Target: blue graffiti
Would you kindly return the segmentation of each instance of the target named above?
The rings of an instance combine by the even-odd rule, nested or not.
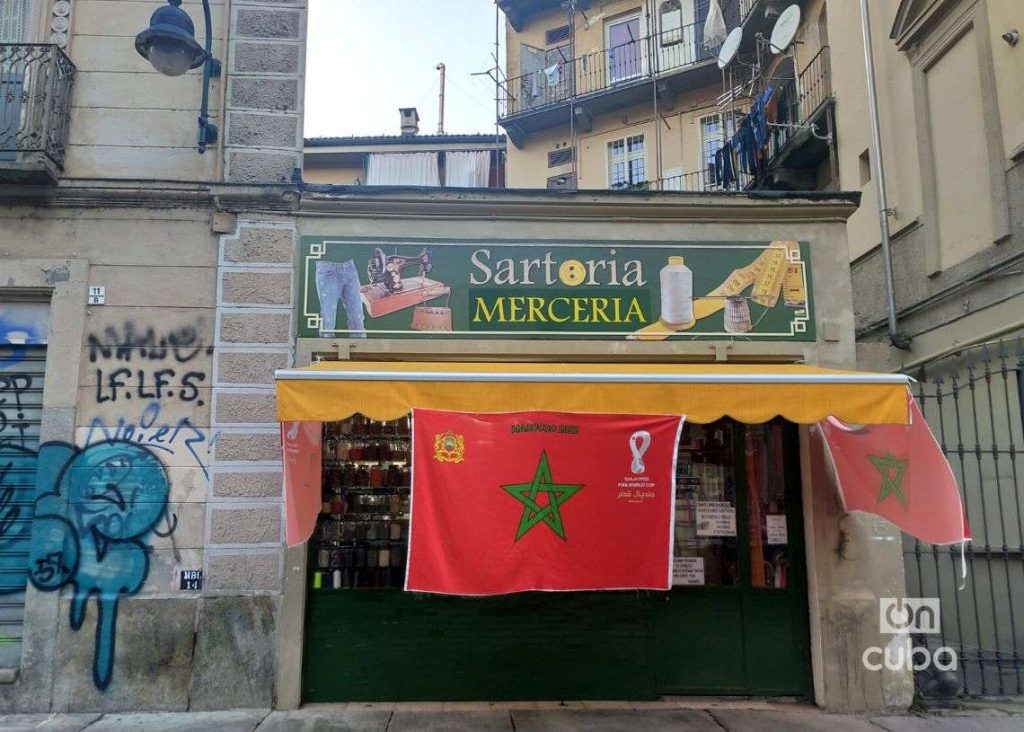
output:
[[[3,581],[0,585],[0,594],[24,591],[25,577],[41,591],[57,591],[69,586],[72,590],[69,624],[75,632],[83,626],[90,597],[96,599],[97,614],[93,666],[93,681],[101,691],[109,686],[113,672],[118,600],[139,593],[149,574],[151,548],[146,541],[166,515],[170,486],[164,464],[145,448],[125,440],[109,440],[80,449],[61,443],[45,443],[37,453],[8,444],[0,444],[0,545]],[[36,472],[34,485],[16,482],[15,476]],[[32,494],[38,496],[34,502],[25,499]]]
[[[82,444],[85,448],[95,443],[116,440],[130,442],[141,445],[150,450],[172,455],[180,453],[202,470],[205,477],[209,477],[209,457],[212,452],[215,437],[202,428],[195,425],[187,418],[169,421],[162,417],[163,408],[159,402],[152,402],[143,409],[138,419],[134,421],[119,417],[115,425],[106,425],[102,417],[95,417],[91,420]]]
[[[23,362],[28,352],[27,345],[46,343],[46,334],[34,325],[17,321],[7,315],[0,313],[0,368],[8,368]]]

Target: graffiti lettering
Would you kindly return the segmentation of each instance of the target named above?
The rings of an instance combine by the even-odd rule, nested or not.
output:
[[[152,399],[172,399],[176,397],[184,402],[194,402],[199,406],[204,406],[204,401],[200,398],[199,383],[206,381],[206,374],[198,371],[188,371],[181,376],[181,388],[177,391],[165,388],[173,384],[172,378],[176,375],[175,369],[162,369],[154,372],[148,376],[146,371],[142,369],[134,370],[123,367],[105,375],[102,369],[96,368],[96,403],[117,402],[120,395],[125,400],[136,398],[141,400]],[[131,387],[126,380],[135,375],[138,383]]]
[[[202,406],[201,388],[207,380],[207,373],[194,363],[202,356],[213,354],[213,347],[202,345],[202,320],[195,325],[187,325],[162,333],[153,327],[143,328],[130,321],[123,323],[120,328],[109,326],[100,334],[93,333],[87,336],[90,363],[95,364],[95,402],[101,404],[135,400],[177,400]],[[190,364],[184,369],[178,366]]]
[[[143,361],[158,361],[170,358],[181,364],[188,363],[204,352],[208,355],[212,354],[213,347],[203,347],[201,338],[202,320],[195,325],[186,325],[163,334],[151,327],[143,329],[131,321],[126,321],[119,330],[112,326],[107,327],[102,335],[88,334],[87,341],[90,351],[89,357],[92,364],[102,359],[131,362],[133,357]]]
[[[7,442],[16,442],[23,447],[27,446],[28,434],[30,424],[27,420],[23,399],[26,393],[33,388],[33,378],[30,374],[18,373],[0,375],[0,441]]]
[[[162,405],[154,402],[147,405],[137,421],[130,421],[120,417],[115,425],[105,425],[100,417],[93,418],[82,442],[82,447],[88,447],[96,443],[115,440],[128,442],[144,446],[148,449],[173,455],[183,451],[195,465],[208,477],[209,456],[212,451],[214,440],[205,429],[193,425],[188,418],[182,418],[172,423],[161,420]]]

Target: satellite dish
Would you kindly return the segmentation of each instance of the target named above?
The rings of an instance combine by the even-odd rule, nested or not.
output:
[[[786,51],[792,44],[799,26],[801,15],[800,5],[793,4],[786,8],[780,15],[772,31],[770,41],[772,55],[777,55]]]
[[[732,61],[735,57],[742,41],[742,27],[737,27],[730,32],[721,46],[717,63],[720,69],[726,68]]]

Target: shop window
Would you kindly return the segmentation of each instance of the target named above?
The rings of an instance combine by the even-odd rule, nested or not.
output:
[[[408,418],[381,423],[357,415],[348,420],[324,425],[323,440],[324,457],[322,507],[313,549],[313,589],[341,589],[399,587],[404,585],[405,559],[408,545],[410,502],[410,426]]]
[[[646,181],[645,137],[641,134],[627,137],[609,142],[607,147],[608,155],[608,179],[609,187],[613,189],[634,187]]]
[[[723,421],[707,425],[684,424],[677,462],[677,491],[675,519],[673,581],[676,586],[737,586],[740,582],[737,536],[737,501],[734,465],[734,423]]]
[[[682,8],[680,0],[667,0],[660,5],[659,12],[660,43],[663,47],[678,44],[682,39]]]
[[[750,583],[752,587],[782,589],[787,588],[790,563],[788,536],[786,490],[786,458],[782,423],[747,426],[744,440],[746,484],[750,547]]]

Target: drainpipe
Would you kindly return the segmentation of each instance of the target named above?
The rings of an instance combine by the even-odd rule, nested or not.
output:
[[[865,58],[867,87],[872,137],[872,161],[873,173],[876,183],[885,283],[888,326],[888,334],[891,345],[901,350],[910,350],[910,339],[899,331],[897,322],[893,265],[888,216],[889,212],[884,174],[879,117],[873,59],[869,14],[867,0],[860,0],[860,6]]]

